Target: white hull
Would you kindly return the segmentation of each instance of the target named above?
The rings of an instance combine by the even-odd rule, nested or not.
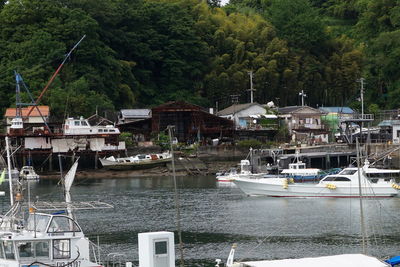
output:
[[[323,183],[317,184],[288,184],[287,188],[284,185],[284,179],[278,178],[246,179],[239,178],[233,182],[246,194],[255,196],[259,195],[275,197],[343,197],[341,198],[350,197],[359,197],[359,188],[356,186],[343,183],[343,185],[336,183],[336,189],[330,189],[325,186],[328,185]],[[372,184],[368,183],[367,185],[361,186],[362,195],[366,197],[393,197],[398,195],[398,191],[395,189],[384,184]]]
[[[259,173],[255,174],[244,174],[226,175],[221,175],[216,177],[217,181],[220,182],[232,182],[237,179],[244,178],[251,179],[255,179],[262,178],[267,173]]]

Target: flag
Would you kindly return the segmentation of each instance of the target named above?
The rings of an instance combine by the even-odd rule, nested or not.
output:
[[[1,174],[0,179],[0,186],[2,184],[5,179],[5,170],[6,172],[5,168]]]

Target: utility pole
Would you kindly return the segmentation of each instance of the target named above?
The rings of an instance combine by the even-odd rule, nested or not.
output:
[[[238,104],[239,95],[230,95],[231,99],[232,99],[233,109],[233,113],[232,115],[235,126],[236,128],[236,119],[235,115],[236,111],[236,106],[234,105]]]
[[[253,87],[253,71],[249,71],[248,73],[250,77],[250,89],[246,90],[251,92],[250,93],[251,98],[250,103],[253,103],[253,92],[256,91]]]
[[[363,78],[361,78],[356,81],[360,83],[360,94],[361,108],[361,112],[362,118],[363,120],[364,110],[364,85],[365,79]]]
[[[304,98],[307,97],[307,96],[304,91],[305,90],[301,90],[301,93],[300,91],[299,96],[301,96],[302,101],[300,102],[302,102],[302,106],[304,106]]]
[[[360,92],[361,110],[361,122],[360,135],[360,139],[362,143],[362,132],[364,124],[364,93],[364,89],[365,79],[361,77],[362,78],[355,80],[360,83]]]

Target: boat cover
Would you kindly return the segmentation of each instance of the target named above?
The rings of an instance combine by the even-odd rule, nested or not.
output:
[[[394,266],[400,264],[400,256],[396,256],[392,258],[385,261],[386,262],[390,264],[392,266]]]
[[[241,262],[241,265],[235,265],[233,266],[248,267],[301,267],[322,267],[320,266],[329,267],[384,267],[391,266],[373,257],[361,254],[344,254],[340,255],[328,256],[311,258],[291,259],[275,260],[265,261],[261,261]]]

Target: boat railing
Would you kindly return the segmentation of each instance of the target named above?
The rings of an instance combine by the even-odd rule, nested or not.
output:
[[[125,254],[121,253],[109,253],[106,257],[104,264],[105,267],[123,267],[128,266],[127,261],[127,257]],[[132,266],[131,264],[130,266]]]

